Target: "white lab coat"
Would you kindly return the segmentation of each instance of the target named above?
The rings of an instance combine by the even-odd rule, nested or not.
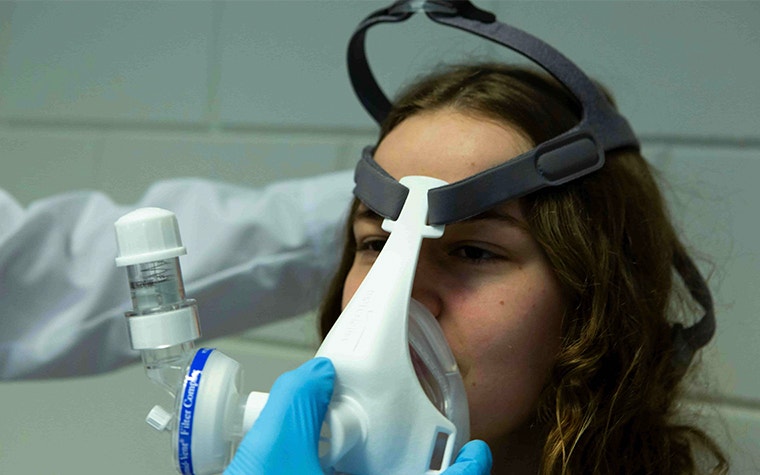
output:
[[[282,182],[258,190],[197,179],[179,179],[160,182],[152,186],[138,203],[128,206],[117,205],[101,193],[88,191],[74,192],[38,201],[24,209],[10,196],[0,189],[0,379],[55,377],[90,374],[113,369],[132,361],[139,355],[130,348],[124,314],[131,307],[125,270],[115,266],[116,247],[113,222],[128,211],[145,206],[157,206],[176,212],[187,255],[180,259],[188,297],[198,300],[203,338],[214,338],[313,309],[336,265],[340,250],[340,229],[349,205],[353,183],[350,170],[307,179]]]

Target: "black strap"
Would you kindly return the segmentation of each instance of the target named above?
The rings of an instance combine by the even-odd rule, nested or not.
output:
[[[675,365],[685,371],[697,350],[707,344],[715,334],[716,328],[713,300],[708,286],[692,259],[681,249],[677,249],[673,257],[673,265],[681,277],[691,296],[705,311],[704,317],[688,328],[677,322],[673,327],[673,335],[676,352],[674,359]]]
[[[394,220],[398,218],[409,191],[407,187],[403,185],[390,175],[373,160],[374,147],[368,146],[363,149],[362,157],[357,164],[354,174],[355,185],[353,194],[358,198],[369,208],[380,216]]]

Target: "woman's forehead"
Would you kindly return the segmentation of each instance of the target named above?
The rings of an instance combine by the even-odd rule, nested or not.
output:
[[[387,172],[396,179],[412,175],[422,175],[441,179],[450,183],[458,181],[505,162],[532,148],[531,144],[519,131],[508,125],[493,119],[466,114],[449,109],[416,114],[404,120],[381,141],[374,155],[375,161]]]

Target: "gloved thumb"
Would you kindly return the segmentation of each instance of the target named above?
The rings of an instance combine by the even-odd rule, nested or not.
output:
[[[492,455],[490,449],[486,443],[480,440],[473,440],[464,445],[460,451],[455,461],[442,475],[490,475],[492,466]]]
[[[231,464],[227,467],[226,474],[287,474],[296,473],[303,474],[322,473],[319,468],[318,449],[320,431],[333,391],[335,372],[332,362],[326,358],[314,358],[296,369],[280,376],[273,385],[267,403],[251,429],[243,439]]]
[[[310,360],[295,370],[283,374],[275,382],[271,389],[267,404],[253,427],[260,426],[299,427],[302,436],[306,438],[305,443],[317,445],[320,431],[332,394],[335,375],[334,367],[329,359],[321,357]]]

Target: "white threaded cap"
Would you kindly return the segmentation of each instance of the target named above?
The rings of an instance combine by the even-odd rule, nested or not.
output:
[[[185,248],[182,244],[178,224],[175,214],[170,211],[160,208],[149,207],[137,209],[123,216],[115,222],[116,237],[118,249],[117,266],[124,266],[137,264],[170,258],[186,254]]]
[[[146,421],[150,426],[159,431],[163,431],[168,429],[169,424],[174,416],[162,407],[158,405],[155,405],[146,417]]]

